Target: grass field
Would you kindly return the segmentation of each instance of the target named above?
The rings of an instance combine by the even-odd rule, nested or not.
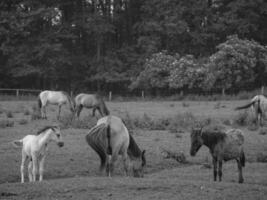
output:
[[[20,172],[21,150],[13,147],[10,142],[15,139],[19,139],[28,134],[34,134],[37,130],[45,125],[57,123],[56,116],[57,108],[52,106],[48,108],[48,120],[31,120],[30,114],[32,107],[37,102],[17,101],[1,101],[0,106],[0,121],[10,121],[15,123],[10,127],[0,128],[0,199],[155,199],[267,199],[267,163],[257,161],[259,155],[267,157],[267,135],[260,135],[259,130],[251,131],[244,127],[239,127],[245,132],[245,153],[248,161],[244,170],[245,184],[237,184],[237,167],[235,161],[229,161],[223,165],[223,181],[214,183],[212,179],[212,169],[203,167],[202,163],[210,163],[211,159],[207,147],[202,147],[196,157],[190,157],[189,153],[190,143],[190,135],[188,131],[174,133],[167,130],[150,130],[138,129],[134,130],[134,137],[142,149],[146,149],[147,166],[144,179],[124,177],[120,161],[118,160],[114,178],[108,178],[98,173],[99,160],[95,152],[89,147],[84,138],[89,129],[78,129],[70,128],[62,130],[65,143],[63,149],[51,144],[45,166],[44,182],[32,184],[33,183],[20,184]],[[238,113],[232,109],[236,106],[243,104],[247,101],[227,101],[215,102],[211,101],[157,102],[108,102],[107,105],[110,109],[112,114],[123,117],[127,114],[140,119],[145,113],[153,119],[174,118],[180,113],[191,113],[198,118],[208,118],[220,121],[227,119],[231,122]],[[171,159],[164,158],[162,151],[163,149],[175,152],[183,152],[188,162],[183,164]],[[91,110],[83,110],[81,117],[85,122],[90,116]],[[68,110],[64,107],[63,115],[69,114]]]

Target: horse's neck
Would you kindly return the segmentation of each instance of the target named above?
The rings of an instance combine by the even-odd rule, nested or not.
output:
[[[205,132],[206,131],[202,132],[202,137],[204,145],[208,147],[210,150],[210,151],[214,151],[213,150],[215,146],[218,142],[216,137],[213,135],[211,134],[213,133]]]
[[[41,134],[38,136],[39,138],[38,142],[40,146],[42,146],[49,143],[50,141],[50,136],[51,134],[49,129],[47,132],[46,130],[46,132]]]

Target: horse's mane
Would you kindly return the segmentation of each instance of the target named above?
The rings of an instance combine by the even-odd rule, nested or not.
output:
[[[221,141],[222,141],[226,138],[227,134],[221,129],[207,129],[202,131],[202,137],[204,140],[206,144],[210,145],[214,145]]]
[[[136,158],[141,156],[142,154],[141,150],[140,149],[134,139],[131,134],[129,134],[130,142],[129,140],[128,155],[131,157],[136,157]]]
[[[61,91],[67,98],[69,102],[71,107],[73,107],[74,106],[75,108],[75,102],[73,101],[71,97],[67,92],[63,91]]]
[[[55,130],[53,129],[57,128],[57,126],[46,126],[41,129],[37,131],[36,135],[39,135],[49,129]]]
[[[99,94],[95,94],[96,99],[99,101],[100,105],[101,112],[103,112],[103,114],[107,115],[106,116],[110,114],[110,113],[104,101],[102,96]]]

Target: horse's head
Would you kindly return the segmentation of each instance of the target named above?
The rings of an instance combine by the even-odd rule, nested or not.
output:
[[[63,141],[61,132],[59,127],[55,127],[51,128],[52,130],[51,139],[57,143],[59,147],[63,147],[64,146],[64,142]]]
[[[198,151],[203,144],[203,140],[201,134],[202,136],[202,128],[193,128],[191,132],[191,145],[190,154],[191,156],[195,156]]]
[[[144,149],[141,153],[141,156],[140,157],[133,160],[133,176],[136,177],[144,177],[144,168],[146,165],[145,151]]]

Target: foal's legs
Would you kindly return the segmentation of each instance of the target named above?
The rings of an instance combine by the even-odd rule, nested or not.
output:
[[[33,165],[31,160],[28,165],[28,173],[29,181],[32,182],[33,180],[33,174],[32,173]]]
[[[22,150],[22,160],[20,169],[21,173],[21,183],[24,183],[24,165],[27,158],[27,157],[26,153]]]
[[[219,160],[219,170],[218,168],[219,181],[221,181],[222,177],[222,160]]]
[[[214,181],[216,181],[217,177],[217,157],[213,157],[213,169]]]
[[[33,182],[37,181],[36,180],[36,177],[38,168],[38,164],[37,157],[36,155],[32,155],[32,159],[33,167],[32,171],[33,175]]]
[[[239,179],[239,183],[243,183],[244,181],[242,173],[242,165],[239,159],[237,159],[238,171]]]
[[[39,177],[39,181],[42,181],[43,179],[44,166],[45,156],[44,154],[40,159],[39,168],[39,175],[40,173]]]

